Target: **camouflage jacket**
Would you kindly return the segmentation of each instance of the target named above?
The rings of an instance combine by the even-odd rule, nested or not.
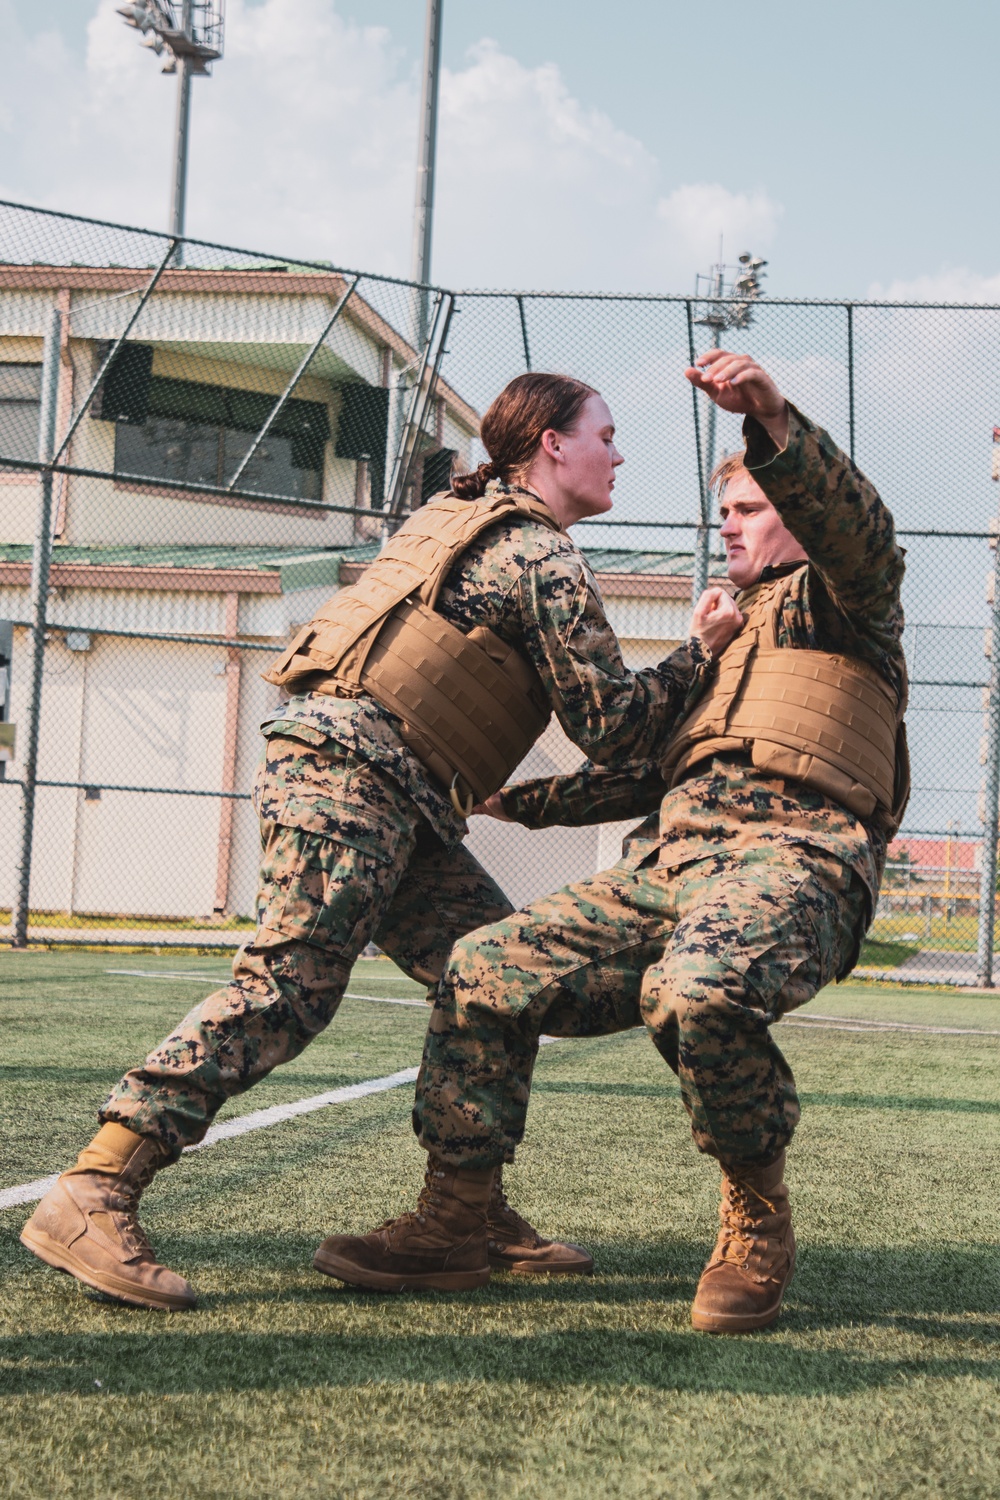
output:
[[[811,561],[768,570],[761,576],[793,575],[778,634],[779,647],[834,651],[858,657],[875,667],[903,705],[906,691],[906,671],[902,647],[903,615],[900,598],[905,556],[896,542],[892,518],[872,485],[824,432],[790,406],[789,444],[779,453],[763,428],[753,419],[745,420],[746,464]],[[571,775],[523,783],[503,790],[503,808],[513,819],[531,827],[585,824],[653,814],[627,842],[627,861],[636,866],[657,850],[659,863],[672,867],[725,850],[775,844],[804,844],[830,852],[860,875],[874,904],[885,859],[886,839],[877,819],[865,824],[822,794],[791,782],[770,780],[741,759],[729,755],[698,766],[671,791],[663,780],[655,756],[643,763],[607,769],[590,765]],[[700,689],[695,682],[686,707],[692,706]]]
[[[597,583],[581,552],[565,532],[551,530],[531,519],[505,518],[478,538],[456,563],[440,594],[437,608],[448,621],[466,632],[477,625],[486,626],[529,659],[539,673],[554,712],[567,736],[593,760],[605,764],[646,759],[672,727],[706,658],[697,640],[680,647],[656,667],[633,672],[625,668],[618,640],[607,619]],[[262,733],[290,735],[318,744],[329,737],[377,763],[403,786],[440,836],[449,844],[461,839],[467,830],[447,796],[398,736],[396,718],[372,698],[342,699],[316,693],[290,699],[263,722]],[[486,493],[494,494],[502,488],[493,480]]]

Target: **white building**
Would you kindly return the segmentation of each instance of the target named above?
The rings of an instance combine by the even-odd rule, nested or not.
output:
[[[167,271],[63,460],[74,473],[57,476],[39,773],[38,799],[32,885],[33,910],[162,918],[252,913],[258,856],[256,822],[246,794],[261,747],[257,726],[276,698],[258,670],[290,636],[335,589],[354,580],[376,549],[372,522],[309,505],[380,505],[403,410],[393,393],[416,353],[372,305],[353,295],[239,482],[240,490],[268,494],[266,502],[223,492],[256,432],[345,290],[339,275],[274,270]],[[117,337],[149,272],[101,268],[0,265],[0,459],[0,618],[15,622],[10,718],[24,720],[27,683],[30,558],[39,493],[37,474],[13,466],[37,454],[42,339],[54,306],[62,312],[62,362],[57,426],[64,433],[110,342]],[[690,605],[690,557],[603,551],[591,553],[610,614],[633,666],[653,662],[684,634]],[[615,857],[607,829],[530,835],[500,827],[476,830],[474,842],[516,901],[553,887]],[[452,456],[467,462],[478,422],[477,413],[443,382],[413,476],[415,504],[435,489]],[[0,784],[0,907],[11,904],[20,810],[20,789]],[[552,729],[524,767],[527,773],[571,767],[580,756]]]

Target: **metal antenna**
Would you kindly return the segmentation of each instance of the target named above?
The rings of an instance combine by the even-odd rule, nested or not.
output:
[[[117,9],[125,23],[143,33],[143,45],[159,56],[168,54],[161,72],[178,75],[178,97],[175,130],[170,217],[170,233],[182,240],[185,227],[191,78],[196,74],[210,75],[210,64],[223,56],[225,0],[135,0]],[[179,242],[174,257],[174,265],[183,265],[184,245]]]
[[[743,330],[751,325],[754,304],[764,293],[761,284],[768,261],[747,252],[740,254],[738,267],[726,267],[722,257],[723,242],[720,234],[719,262],[707,272],[696,274],[696,297],[704,306],[703,314],[694,320],[696,324],[711,329],[711,347],[720,348],[722,331],[732,329]],[[707,586],[709,573],[709,536],[711,497],[708,483],[714,468],[717,430],[717,408],[711,401],[708,406],[703,467],[703,489],[693,568],[692,598],[694,602]],[[727,286],[727,274],[733,272],[732,281]]]

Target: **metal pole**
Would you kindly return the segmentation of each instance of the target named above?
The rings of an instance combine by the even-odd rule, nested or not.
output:
[[[387,515],[397,516],[401,508],[414,450],[417,444],[426,408],[420,406],[420,398],[425,389],[430,352],[435,339],[446,295],[440,291],[436,297],[433,317],[417,374],[404,424],[401,430],[387,493],[384,509]],[[446,330],[450,323],[455,298],[448,293],[448,309],[445,321]],[[436,381],[436,375],[444,349],[440,346],[436,359],[432,379]],[[418,409],[421,416],[416,420]]]
[[[531,363],[529,342],[523,296],[518,295],[516,299],[518,306],[526,372],[531,372],[532,367]]]
[[[413,247],[413,280],[424,285],[430,281],[437,126],[441,52],[441,35],[443,0],[427,0],[421,107],[421,121],[417,171]],[[417,292],[414,343],[419,350],[426,341],[428,318],[428,296],[426,291]]]
[[[994,932],[998,844],[998,816],[1000,812],[1000,591],[995,582],[992,612],[992,643],[987,715],[986,776],[984,792],[982,859],[977,940],[977,974],[980,987],[991,988],[993,984]]]
[[[848,303],[847,309],[848,363],[849,430],[849,451],[852,462],[855,456],[855,378],[854,355],[854,304]]]
[[[191,59],[187,54],[177,57],[178,89],[172,184],[170,233],[178,239],[183,238],[185,225],[191,78]],[[183,0],[182,13],[182,30],[189,39],[192,31],[192,11],[191,0]],[[178,243],[174,263],[178,268],[184,264],[184,245]]]
[[[709,510],[701,435],[699,398],[697,389],[692,386],[694,431],[698,473],[700,523],[697,529],[693,563],[692,602],[696,600],[706,585],[708,570],[708,551],[709,537],[708,526]],[[689,299],[686,303],[686,310],[690,365],[695,366],[696,354],[694,341],[692,303]]]
[[[27,943],[27,935],[39,743],[41,698],[43,681],[47,602],[52,546],[52,514],[54,479],[52,467],[41,470],[37,526],[32,558],[31,591],[32,644],[23,785],[22,820],[13,926],[12,947],[23,948]],[[44,340],[39,431],[39,462],[51,465],[56,437],[56,424],[61,358],[62,314],[53,308]]]
[[[702,468],[700,525],[697,530],[693,567],[692,602],[696,602],[701,593],[708,585],[710,564],[711,476],[714,468],[717,424],[717,410],[714,402],[709,401],[706,428],[706,449]],[[722,326],[721,301],[724,291],[724,266],[722,262],[722,247],[720,242],[720,257],[713,288],[714,312],[709,320],[712,327],[712,348],[720,348]],[[692,348],[692,364],[694,359]]]
[[[717,407],[709,400],[706,429],[706,450],[704,462],[700,522],[697,532],[692,589],[692,603],[696,602],[703,590],[708,586],[710,562],[710,535],[711,503],[710,480],[714,468],[717,420]],[[712,337],[712,348],[720,348],[720,330],[715,328]]]

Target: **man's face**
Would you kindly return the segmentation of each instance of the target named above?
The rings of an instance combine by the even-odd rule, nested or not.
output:
[[[777,510],[747,472],[740,472],[726,486],[719,505],[723,521],[721,533],[726,550],[728,575],[738,589],[744,589],[756,582],[765,567],[807,559],[802,546],[784,525]]]

